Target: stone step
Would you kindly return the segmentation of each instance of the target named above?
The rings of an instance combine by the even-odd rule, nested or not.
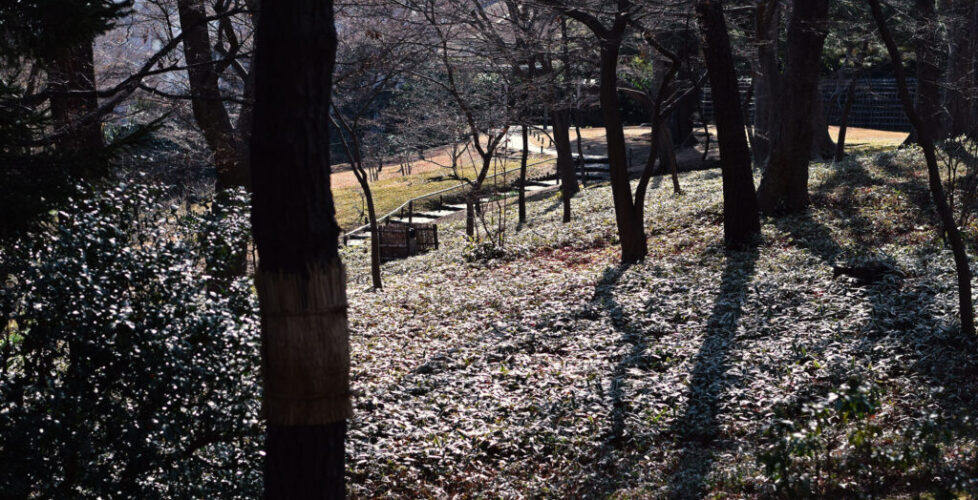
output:
[[[431,211],[420,212],[418,215],[423,216],[421,217],[435,218],[435,219],[443,217],[454,214],[458,212],[458,210],[433,210]]]
[[[414,223],[424,224],[433,222],[437,220],[437,218],[433,218],[420,216],[406,217],[395,216],[389,219],[390,222],[403,224]]]
[[[466,204],[462,203],[457,203],[459,204],[446,204],[442,206],[447,209],[452,209],[456,211],[462,211],[466,209]]]
[[[600,163],[608,163],[609,160],[607,156],[594,155],[590,155],[584,154],[583,159],[585,164]],[[573,157],[574,160],[577,161],[580,155],[574,154]]]

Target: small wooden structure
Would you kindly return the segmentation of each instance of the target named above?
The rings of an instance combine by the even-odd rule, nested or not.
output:
[[[408,224],[400,223],[389,223],[378,227],[380,255],[382,261],[388,261],[407,257],[438,248],[437,224],[412,223]]]

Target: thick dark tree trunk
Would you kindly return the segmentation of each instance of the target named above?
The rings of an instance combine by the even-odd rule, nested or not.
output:
[[[768,0],[757,7],[755,24],[757,47],[757,58],[753,72],[755,108],[753,152],[754,164],[759,167],[767,166],[777,125],[780,121],[779,109],[781,77],[777,47],[780,23],[779,0]]]
[[[824,108],[823,96],[818,84],[816,84],[813,98],[812,121],[813,125],[812,146],[812,158],[822,160],[827,160],[833,158],[835,150],[835,144],[828,131],[828,126]]]
[[[278,2],[262,2],[256,44],[256,95],[251,153],[254,192],[252,222],[259,257],[256,282],[262,317],[264,411],[268,424],[265,464],[265,497],[271,499],[334,499],[343,497],[345,420],[352,415],[349,384],[349,347],[344,269],[338,255],[338,228],[330,189],[329,106],[336,42],[331,0],[295,0]]]
[[[622,251],[622,263],[636,263],[645,258],[648,252],[643,220],[636,216],[633,206],[627,161],[626,145],[619,106],[617,70],[621,38],[606,40],[602,40],[600,63],[600,75],[599,98],[606,131],[611,187],[615,207],[617,227]]]
[[[856,85],[857,81],[855,77],[850,82],[847,88],[846,99],[840,121],[838,137],[836,144],[836,148],[834,157],[835,161],[842,161],[845,155],[845,147],[848,124],[849,119],[855,98],[856,94]]]
[[[529,139],[528,126],[524,124],[521,127],[522,147],[520,169],[520,173],[518,197],[518,218],[520,224],[526,224],[526,193],[527,163],[529,151]]]
[[[751,244],[760,233],[760,224],[752,174],[751,161],[737,83],[737,79],[721,1],[699,0],[695,6],[705,41],[704,53],[715,104],[714,112],[720,153],[723,184],[724,228],[725,243],[728,248],[740,248]]]
[[[552,120],[553,124],[553,135],[555,147],[557,151],[557,171],[560,179],[563,208],[563,223],[571,222],[571,199],[579,190],[576,175],[570,136],[570,109],[561,109],[553,112]]]
[[[761,211],[766,214],[800,211],[808,207],[808,167],[811,156],[813,126],[811,118],[821,62],[822,49],[826,35],[825,24],[828,12],[828,0],[795,0],[787,37],[787,52],[779,103],[780,118],[775,135],[768,164],[758,190],[758,204]]]
[[[673,138],[675,147],[689,147],[697,143],[693,134],[694,122],[693,117],[696,107],[697,92],[694,92],[683,98],[681,102],[677,105],[673,115],[674,125],[670,131],[670,136]]]
[[[219,77],[212,56],[208,25],[205,20],[207,16],[203,0],[179,0],[177,4],[181,26],[184,30],[183,50],[188,67],[188,81],[192,98],[191,105],[195,119],[213,153],[217,172],[216,187],[217,191],[235,187],[249,187],[248,159],[242,156],[244,150],[239,144],[222,96],[219,85]]]
[[[971,336],[975,335],[974,311],[972,299],[971,274],[966,251],[961,234],[954,220],[952,210],[947,200],[941,179],[933,136],[923,116],[915,109],[908,88],[899,50],[885,22],[879,0],[868,0],[878,30],[893,63],[901,101],[908,117],[917,133],[919,142],[924,153],[928,171],[930,190],[945,234],[953,252],[958,281],[959,309],[963,334]]]
[[[917,10],[915,16],[920,24],[914,45],[916,54],[918,83],[916,108],[931,140],[939,141],[945,138],[945,118],[941,98],[942,61],[943,55],[940,51],[944,45],[941,40],[940,27],[934,0],[915,0]],[[917,130],[916,142],[920,141],[920,130]]]
[[[67,133],[56,143],[56,149],[70,160],[69,173],[76,178],[83,178],[92,175],[99,175],[103,163],[97,157],[104,147],[104,141],[100,119],[93,119],[89,116],[98,109],[97,97],[93,94],[96,90],[93,49],[89,43],[59,50],[55,57],[48,64],[48,85],[53,94],[50,100],[51,117],[57,131],[63,130]],[[71,92],[90,92],[86,95],[64,95]]]

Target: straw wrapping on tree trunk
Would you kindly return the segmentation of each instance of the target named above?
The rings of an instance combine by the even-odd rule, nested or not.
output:
[[[261,305],[263,338],[265,353],[264,364],[265,415],[271,425],[322,425],[341,421],[352,416],[349,379],[350,353],[347,323],[346,278],[343,265],[338,262],[327,266],[313,266],[302,274],[283,272],[257,272],[256,283]]]

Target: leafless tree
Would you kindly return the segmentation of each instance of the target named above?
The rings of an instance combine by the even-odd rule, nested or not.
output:
[[[884,43],[892,61],[903,107],[916,132],[918,141],[924,153],[928,172],[929,185],[936,210],[941,221],[942,229],[953,252],[958,281],[959,303],[959,311],[963,333],[970,336],[975,335],[974,311],[972,300],[971,272],[963,239],[956,223],[941,180],[934,137],[935,130],[928,127],[928,123],[919,109],[922,105],[919,101],[915,106],[909,91],[901,53],[891,33],[879,0],[867,0],[881,39]],[[929,104],[924,103],[925,110]]]
[[[368,165],[371,157],[380,162],[375,170],[378,176],[387,147],[383,138],[386,134],[385,125],[374,118],[379,114],[378,101],[396,88],[406,73],[416,66],[417,55],[412,38],[408,32],[385,27],[390,21],[380,12],[366,5],[341,7],[337,12],[337,17],[342,20],[339,36],[339,44],[331,112],[331,119],[339,133],[339,138],[365,199],[371,235],[371,263],[373,288],[382,289],[380,245],[376,211],[370,186],[371,178]]]

